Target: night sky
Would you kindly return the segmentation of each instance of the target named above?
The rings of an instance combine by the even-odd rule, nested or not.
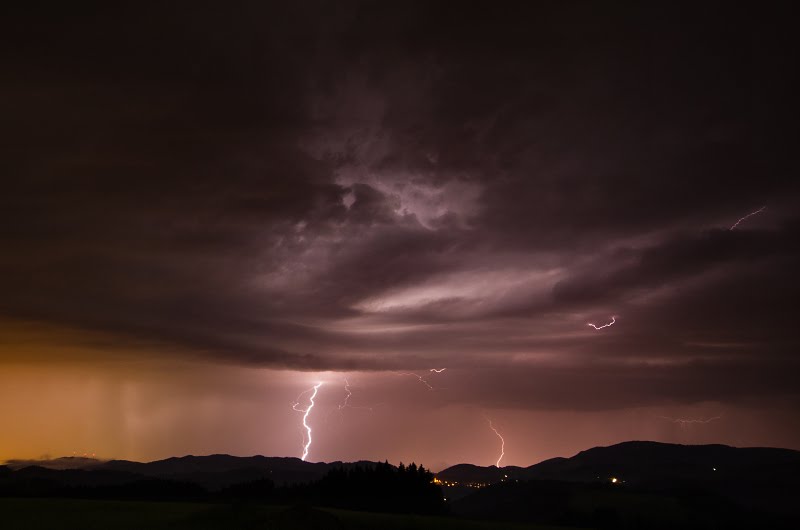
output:
[[[523,465],[629,439],[800,448],[798,326],[800,291],[800,191],[797,154],[795,25],[788,9],[762,2],[404,2],[36,3],[0,9],[0,459],[82,454],[143,460],[188,454],[302,456],[303,416],[313,386],[322,381],[307,422],[314,430],[308,460],[414,460],[434,469],[461,462],[495,464],[501,445],[488,420],[506,440],[503,464]]]

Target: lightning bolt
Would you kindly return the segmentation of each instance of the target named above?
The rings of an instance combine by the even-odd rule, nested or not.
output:
[[[415,377],[430,390],[433,392],[434,388],[426,379],[419,375],[415,373],[407,372],[393,372],[397,375],[406,376],[411,376]]]
[[[504,455],[504,446],[505,444],[504,439],[502,436],[493,425],[491,419],[487,418],[486,419],[488,422],[490,428],[497,436],[501,441],[501,453],[499,457],[496,462],[496,467],[500,469],[500,463]]]
[[[351,405],[349,401],[353,393],[350,387],[348,379],[344,378],[344,389],[347,394],[337,407],[330,410],[325,416],[326,424],[331,414],[335,412],[339,413],[340,422],[344,420],[344,409],[348,408],[353,409],[368,410],[366,411],[374,412],[374,408],[379,406],[383,403],[377,403],[371,406],[357,405]]]
[[[723,417],[720,415],[705,419],[693,419],[673,418],[665,416],[659,416],[659,418],[665,419],[673,423],[680,424],[682,428],[690,424],[708,424]]]
[[[422,376],[416,373],[408,372],[392,372],[396,375],[407,376],[411,376],[415,377],[431,391],[436,390],[429,382],[429,381]],[[432,373],[439,374],[447,370],[446,366],[445,368],[432,368],[427,371]]]
[[[734,223],[729,229],[729,231],[731,231],[735,229],[738,225],[747,219],[762,212],[766,209],[766,206],[762,206],[761,208],[746,215],[741,218]]]
[[[345,383],[344,387],[347,394],[342,402],[338,406],[338,410],[341,412],[344,408],[359,409],[373,411],[373,406],[354,406],[349,404],[349,400],[352,395],[352,392],[349,385],[349,381],[346,379],[344,379]],[[375,406],[379,405],[374,405]]]
[[[587,325],[597,330],[603,329],[611,326],[615,324],[616,321],[615,316],[612,316],[610,322],[606,324],[599,326],[598,326],[593,323],[588,323]]]
[[[315,404],[314,400],[320,387],[323,383],[319,382],[311,388],[301,393],[292,407],[295,411],[304,413],[302,422],[306,432],[303,438],[303,452],[300,460],[306,461],[312,441],[312,428],[307,424],[308,417]],[[304,409],[297,407],[299,406],[301,397],[311,391],[311,394],[308,407]]]
[[[344,387],[347,394],[343,402],[338,407],[340,411],[348,406],[348,402],[350,398],[352,395],[352,393],[350,389],[348,380],[345,377],[345,385]]]

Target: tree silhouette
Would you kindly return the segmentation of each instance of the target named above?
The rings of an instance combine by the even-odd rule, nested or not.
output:
[[[299,497],[321,505],[360,510],[397,512],[404,513],[441,513],[445,507],[441,488],[433,483],[433,475],[422,467],[413,463],[407,467],[401,465],[396,469],[386,462],[370,466],[356,466],[350,469],[336,468],[329,471],[319,482],[311,484],[296,493]]]

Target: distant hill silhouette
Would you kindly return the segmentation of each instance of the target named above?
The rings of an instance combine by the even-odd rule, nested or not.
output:
[[[518,477],[524,468],[513,466],[507,466],[500,468],[493,466],[486,467],[469,464],[459,464],[435,474],[439,480],[444,480],[453,481],[461,483],[484,483],[488,484],[500,482],[507,476]]]
[[[560,525],[626,528],[800,528],[800,507],[795,500],[800,497],[800,452],[782,449],[760,448],[736,448],[720,445],[689,446],[648,442],[627,442],[608,447],[593,448],[569,458],[552,459],[526,468],[503,468],[456,465],[437,474],[440,481],[459,482],[459,487],[445,489],[453,512],[466,517]],[[494,482],[491,486],[476,489],[463,486],[470,482]]]
[[[343,463],[312,463],[289,457],[266,457],[262,456],[240,457],[217,454],[219,455],[177,457],[146,463],[118,460],[109,461],[94,468],[98,469],[130,472],[149,477],[195,482],[212,489],[217,489],[233,484],[267,478],[279,485],[318,480],[333,467]]]
[[[326,463],[313,463],[290,457],[267,457],[263,456],[241,457],[222,454],[175,457],[145,463],[123,460],[102,461],[93,459],[69,457],[37,461],[13,460],[0,467],[9,470],[23,471],[23,475],[34,474],[50,477],[60,476],[47,471],[63,471],[62,479],[70,483],[105,483],[109,480],[124,483],[135,479],[150,478],[195,483],[211,490],[217,490],[235,484],[263,479],[268,479],[278,485],[294,484],[319,480],[330,470],[336,468],[348,468],[358,465],[373,466],[377,463],[364,461],[351,463],[336,462]],[[24,471],[33,468],[39,471]]]
[[[436,474],[439,484],[432,482],[435,476],[420,466],[392,466],[387,463],[309,463],[296,458],[242,457],[223,455],[177,457],[146,463],[117,460],[58,459],[38,462],[15,461],[0,467],[0,497],[64,497],[102,499],[180,500],[224,502],[250,501],[284,505],[324,506],[358,510],[418,513],[440,513],[448,507],[454,515],[472,518],[600,528],[800,528],[800,451],[768,448],[737,448],[721,445],[690,446],[649,442],[627,442],[583,451],[570,458],[554,458],[526,468],[508,466],[500,468],[460,464]]]
[[[382,512],[429,514],[444,513],[445,505],[441,488],[433,482],[433,474],[417,464],[393,466],[386,462],[311,464],[294,459],[240,458],[223,455],[213,455],[209,457],[191,457],[175,458],[146,464],[117,461],[102,463],[93,462],[89,469],[52,469],[40,466],[30,466],[13,469],[8,466],[0,466],[0,497],[26,497],[214,502],[255,502],[283,505],[309,505]],[[278,488],[268,475],[276,469],[280,475],[313,479],[284,483]],[[293,474],[287,472],[287,467],[292,468]]]
[[[103,463],[103,461],[95,458],[78,456],[71,456],[69,457],[63,457],[52,459],[26,460],[9,460],[4,465],[9,468],[16,470],[24,467],[35,466],[44,467],[50,469],[88,469]]]
[[[501,482],[505,476],[509,480],[551,480],[585,482],[606,482],[613,478],[630,483],[640,484],[644,483],[683,480],[717,481],[734,480],[745,475],[748,479],[773,480],[796,473],[800,464],[800,451],[772,448],[738,448],[722,445],[682,445],[643,441],[630,441],[607,447],[598,447],[583,451],[570,458],[555,458],[524,468],[510,466],[499,468],[492,466],[485,467],[463,464],[450,467],[436,474],[437,479],[462,483],[477,482],[492,483]]]

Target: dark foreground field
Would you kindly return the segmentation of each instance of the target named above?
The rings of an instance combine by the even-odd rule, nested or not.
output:
[[[550,527],[517,524],[463,520],[450,517],[382,514],[304,507],[284,507],[255,504],[218,504],[82,500],[66,499],[20,499],[0,498],[0,528],[7,530],[122,530],[197,529],[326,530],[330,529],[355,530],[379,529],[396,530],[406,529],[469,530],[545,530]]]

